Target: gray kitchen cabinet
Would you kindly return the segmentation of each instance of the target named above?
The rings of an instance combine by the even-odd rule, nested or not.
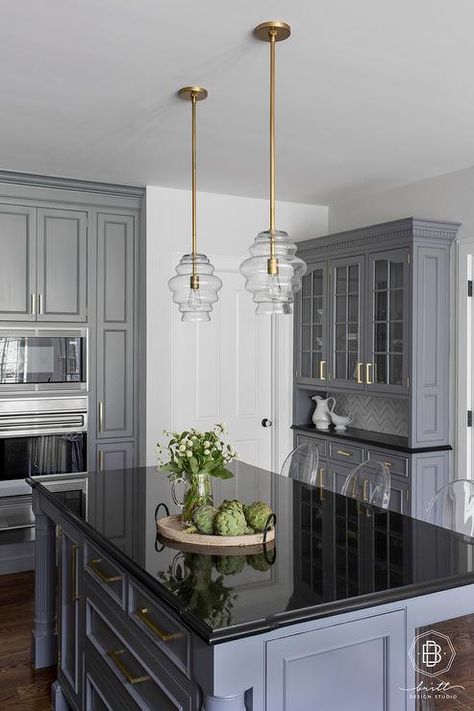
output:
[[[302,288],[301,297],[295,304],[295,321],[298,325],[295,335],[298,341],[298,346],[296,350],[297,357],[295,365],[297,381],[301,383],[313,383],[326,384],[328,380],[328,360],[329,346],[328,342],[327,295],[327,262],[319,262],[311,265],[302,280]]]
[[[329,335],[330,349],[329,372],[329,387],[342,387],[360,390],[364,389],[363,364],[366,321],[364,309],[365,300],[364,286],[365,258],[363,254],[348,258],[334,259],[330,261],[330,286],[329,293],[330,331]]]
[[[404,694],[393,680],[404,679],[405,673],[404,611],[393,612],[269,641],[267,645],[266,661],[267,683],[267,710],[276,711],[287,709],[309,709],[317,707],[323,709],[353,709],[355,699],[363,699],[365,709],[392,709],[405,707]],[[393,683],[387,684],[388,677]]]
[[[35,309],[36,289],[36,208],[19,205],[3,204],[0,207],[0,252],[2,256],[0,262],[0,320],[9,321],[36,321]]]
[[[135,221],[132,215],[98,213],[97,253],[97,420],[98,424],[96,438],[101,439],[134,437],[135,334],[135,311],[137,303],[136,292],[136,244]]]
[[[408,372],[409,352],[408,345],[410,341],[408,312],[410,301],[409,274],[409,253],[407,249],[397,249],[368,255],[367,284],[366,339],[365,354],[364,358],[366,362],[365,382],[367,391],[398,393],[404,394],[408,392]]]
[[[82,703],[82,649],[83,645],[82,628],[82,577],[81,573],[83,550],[80,536],[73,530],[68,527],[60,527],[60,557],[59,573],[61,582],[60,589],[58,637],[59,653],[59,678],[79,707]],[[71,635],[71,630],[75,632]]]
[[[37,265],[37,321],[49,321],[85,322],[87,318],[87,212],[60,209],[38,209]]]
[[[119,440],[115,442],[101,442],[96,447],[96,466],[98,470],[103,471],[114,469],[130,468],[134,466],[134,441],[127,441]]]

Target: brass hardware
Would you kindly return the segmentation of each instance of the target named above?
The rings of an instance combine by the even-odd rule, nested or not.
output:
[[[77,563],[77,552],[80,547],[80,544],[73,544],[71,547],[71,575],[70,582],[71,592],[71,602],[74,602],[80,599],[80,597],[77,591],[77,579],[76,575]]]
[[[409,252],[407,255],[407,263],[410,264],[411,262],[411,257]]]
[[[278,275],[278,260],[276,256],[275,233],[275,46],[276,42],[285,40],[291,35],[291,28],[287,23],[280,21],[268,21],[258,25],[255,29],[255,33],[258,39],[265,41],[270,43],[270,157],[270,212],[269,216],[270,222],[269,230],[270,234],[270,258],[268,259],[267,268],[268,274],[274,276]]]
[[[410,387],[410,379],[407,375],[406,380],[406,386],[408,390]]]
[[[104,469],[103,464],[104,466],[104,452],[101,448],[98,453],[98,470],[102,472]]]
[[[322,467],[320,467],[319,474],[319,480],[320,496],[320,500],[324,500],[324,481],[323,476],[324,478],[325,469]]]
[[[175,633],[167,632],[160,628],[149,616],[149,612],[148,608],[139,608],[136,613],[138,617],[142,620],[151,631],[158,636],[161,641],[165,642],[182,637],[182,633]]]
[[[368,486],[368,480],[364,480],[363,485],[363,497],[364,501],[368,501],[368,490],[367,492]]]
[[[343,456],[350,457],[352,456],[352,453],[348,452],[344,450],[337,450],[337,452],[336,453]]]
[[[99,428],[99,433],[102,433],[104,430],[104,403],[101,401],[99,401],[98,406],[98,413],[99,425],[98,430]]]
[[[391,468],[392,467],[392,463],[385,461],[383,463],[387,468]]]
[[[354,475],[352,482],[352,497],[355,497],[356,481],[356,479]]]
[[[125,649],[117,649],[107,653],[115,665],[118,669],[123,675],[128,683],[133,684],[137,684],[145,682],[151,678],[147,675],[137,676],[133,676],[124,663],[120,657],[125,653]]]
[[[196,269],[197,241],[196,195],[197,188],[196,187],[196,103],[207,98],[208,94],[207,90],[199,86],[192,86],[188,87],[184,87],[178,91],[178,95],[183,99],[191,101],[192,107],[192,249],[191,253],[192,259],[192,273],[190,277],[190,288],[193,290],[198,290],[200,286],[199,281],[199,276]]]
[[[40,293],[38,295],[38,312],[41,316],[43,313],[43,295],[44,294]]]
[[[102,563],[102,559],[92,559],[88,564],[90,568],[94,571],[103,582],[109,583],[114,582],[118,582],[122,580],[122,576],[118,575],[114,575],[108,576],[100,567],[100,563]]]
[[[361,376],[361,369],[363,364],[360,362],[358,362],[356,368],[356,381],[358,384],[362,384],[363,382]]]
[[[36,294],[32,293],[31,294],[31,313],[32,315],[36,315]]]
[[[326,377],[324,373],[325,368],[323,367],[326,365],[326,361],[322,360],[320,362],[319,374],[319,378],[322,380],[326,380]]]
[[[367,363],[366,366],[366,384],[373,384],[373,382],[370,378],[370,368],[374,366],[373,365],[372,363]]]

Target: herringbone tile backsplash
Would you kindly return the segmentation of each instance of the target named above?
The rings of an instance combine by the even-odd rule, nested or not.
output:
[[[352,414],[353,418],[352,427],[402,436],[408,436],[408,402],[404,400],[388,399],[355,394],[351,395],[332,392],[327,394],[334,397],[336,401],[335,412],[339,414]]]

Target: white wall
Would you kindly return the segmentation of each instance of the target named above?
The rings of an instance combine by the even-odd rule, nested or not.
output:
[[[451,429],[455,452],[455,464],[453,470],[458,477],[474,475],[472,465],[473,434],[466,430],[466,410],[472,409],[474,394],[470,363],[471,333],[474,326],[473,313],[468,304],[467,291],[467,279],[471,278],[469,261],[474,249],[474,167],[454,172],[389,190],[372,194],[329,206],[329,232],[336,232],[409,216],[461,222],[457,243],[453,246],[452,297],[455,304],[456,318],[451,324],[451,369],[450,378],[455,395],[451,407]]]
[[[463,222],[459,235],[461,239],[474,234],[474,168],[469,168],[382,192],[375,193],[329,206],[329,232],[336,232],[357,227],[409,216]]]
[[[191,221],[191,192],[148,185],[146,192],[146,264],[147,286],[146,300],[147,316],[147,372],[146,459],[149,464],[155,464],[155,443],[160,437],[163,428],[173,427],[171,348],[171,323],[178,318],[177,307],[172,303],[167,281],[174,273],[174,252],[189,252]],[[268,217],[268,201],[261,199],[252,199],[218,194],[198,193],[198,229],[199,249],[209,256],[218,255],[238,256],[240,260],[248,255],[248,248],[258,232],[267,227]],[[327,207],[279,202],[277,206],[277,225],[288,232],[296,241],[327,233],[328,211]],[[283,376],[287,385],[281,396],[287,398],[286,409],[290,414],[291,388],[291,358],[282,359]],[[283,330],[282,342],[286,342],[285,349],[291,350],[290,318]]]

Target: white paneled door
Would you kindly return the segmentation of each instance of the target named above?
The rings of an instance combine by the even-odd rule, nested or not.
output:
[[[214,308],[210,323],[188,324],[180,322],[175,314],[172,331],[173,362],[172,387],[173,427],[179,431],[194,426],[200,429],[209,429],[221,421],[227,424],[231,441],[235,444],[240,459],[264,468],[271,469],[272,428],[262,427],[262,420],[271,418],[271,319],[264,316],[257,317],[251,296],[244,288],[244,281],[239,271],[240,258],[212,256],[212,262],[223,282],[218,301]],[[173,255],[175,264],[180,255]]]

